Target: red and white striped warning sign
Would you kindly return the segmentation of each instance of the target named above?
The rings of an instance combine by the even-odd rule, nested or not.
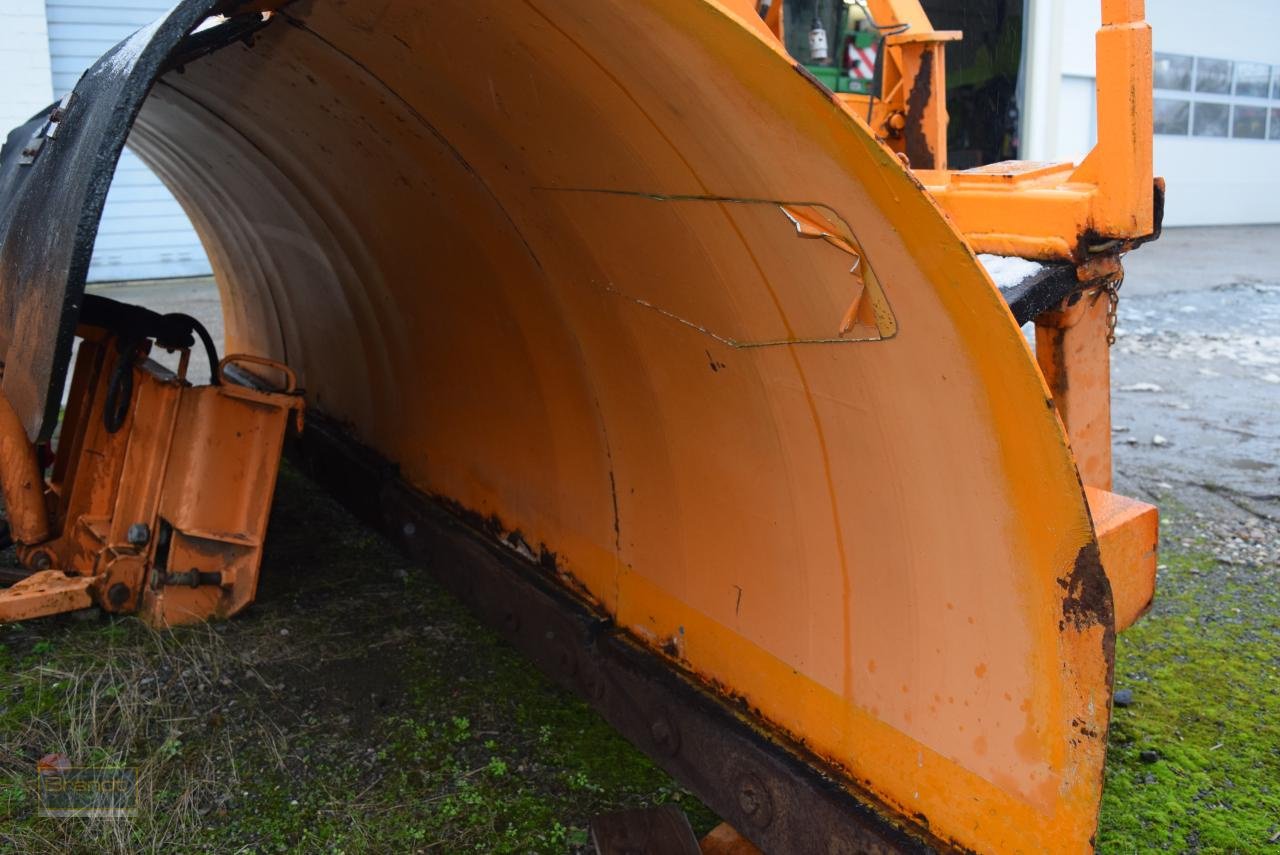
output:
[[[857,47],[851,39],[846,45],[845,66],[851,76],[856,79],[867,80],[873,79],[877,50],[875,44],[864,47]]]

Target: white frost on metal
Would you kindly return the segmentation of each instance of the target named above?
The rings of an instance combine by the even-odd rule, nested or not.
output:
[[[979,254],[978,259],[999,288],[1006,289],[1016,286],[1038,272],[1043,269],[1043,264],[1017,257],[1007,257],[988,254]]]
[[[138,30],[113,53],[99,70],[105,70],[113,74],[119,74],[128,72],[164,22],[180,4],[176,4],[150,24]]]
[[[193,30],[193,34],[198,33],[219,25],[228,20],[226,16],[221,14],[208,17],[199,25]]]

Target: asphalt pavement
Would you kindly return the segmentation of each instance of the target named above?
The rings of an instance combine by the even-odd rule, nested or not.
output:
[[[1140,248],[1126,258],[1112,368],[1114,455],[1118,490],[1134,494],[1192,496],[1201,491],[1254,515],[1280,521],[1280,226],[1168,229],[1159,241]]]

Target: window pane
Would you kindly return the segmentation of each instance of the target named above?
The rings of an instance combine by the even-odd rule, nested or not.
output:
[[[1268,96],[1270,77],[1270,66],[1256,63],[1236,63],[1235,68],[1235,94],[1239,95],[1264,98]]]
[[[1154,133],[1185,136],[1189,133],[1190,102],[1185,100],[1158,98],[1154,98]]]
[[[1233,109],[1233,123],[1232,136],[1236,138],[1259,139],[1265,138],[1266,132],[1266,107],[1247,106],[1236,104]]]
[[[1271,99],[1280,99],[1280,65],[1272,68]]]
[[[1156,53],[1154,57],[1154,88],[1171,90],[1190,91],[1191,85],[1193,61],[1191,57],[1170,54]]]
[[[1280,140],[1280,109],[1272,108],[1270,111],[1271,117],[1269,129],[1269,139],[1276,140]]]
[[[1196,61],[1196,84],[1195,88],[1197,92],[1220,93],[1225,94],[1231,91],[1232,65],[1231,61],[1201,58]]]
[[[1194,109],[1193,135],[1211,137],[1227,137],[1229,122],[1229,104],[1197,102]]]

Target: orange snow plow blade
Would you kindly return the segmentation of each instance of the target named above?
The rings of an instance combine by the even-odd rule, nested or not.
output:
[[[11,136],[7,205],[71,223],[101,214],[94,183],[41,204],[35,178],[93,166],[79,153],[130,144],[183,202],[208,251],[222,295],[230,351],[262,354],[295,370],[311,420],[297,453],[318,475],[425,561],[537,662],[574,688],[764,852],[930,851],[1077,852],[1091,849],[1103,777],[1119,595],[1127,625],[1151,602],[1156,511],[1115,503],[1110,478],[1106,335],[1121,253],[1159,232],[1159,193],[1146,150],[1113,142],[1150,133],[1150,37],[1139,2],[1104,2],[1104,37],[1129,64],[1099,71],[1109,87],[1099,109],[1133,93],[1137,119],[1103,117],[1099,154],[1080,167],[946,172],[944,98],[909,99],[913,86],[936,86],[944,34],[932,34],[916,2],[872,3],[882,26],[900,17],[916,29],[885,48],[901,80],[901,124],[889,91],[871,113],[827,91],[782,49],[770,21],[744,0],[321,0],[243,4],[187,1],[90,70],[81,86],[116,88],[65,104],[54,139]],[[7,332],[4,388],[31,442],[52,430],[46,388],[60,387],[61,351],[23,333],[37,322],[24,315]],[[8,306],[23,303],[24,276],[75,297],[85,275],[75,247],[33,250],[10,236],[0,276]],[[1044,271],[1002,294],[973,250],[1033,257]],[[106,102],[137,121],[123,129],[94,119]],[[1032,319],[1044,341],[1039,363],[1019,327]],[[918,175],[903,162],[930,151]],[[213,11],[229,17],[190,34]]]

